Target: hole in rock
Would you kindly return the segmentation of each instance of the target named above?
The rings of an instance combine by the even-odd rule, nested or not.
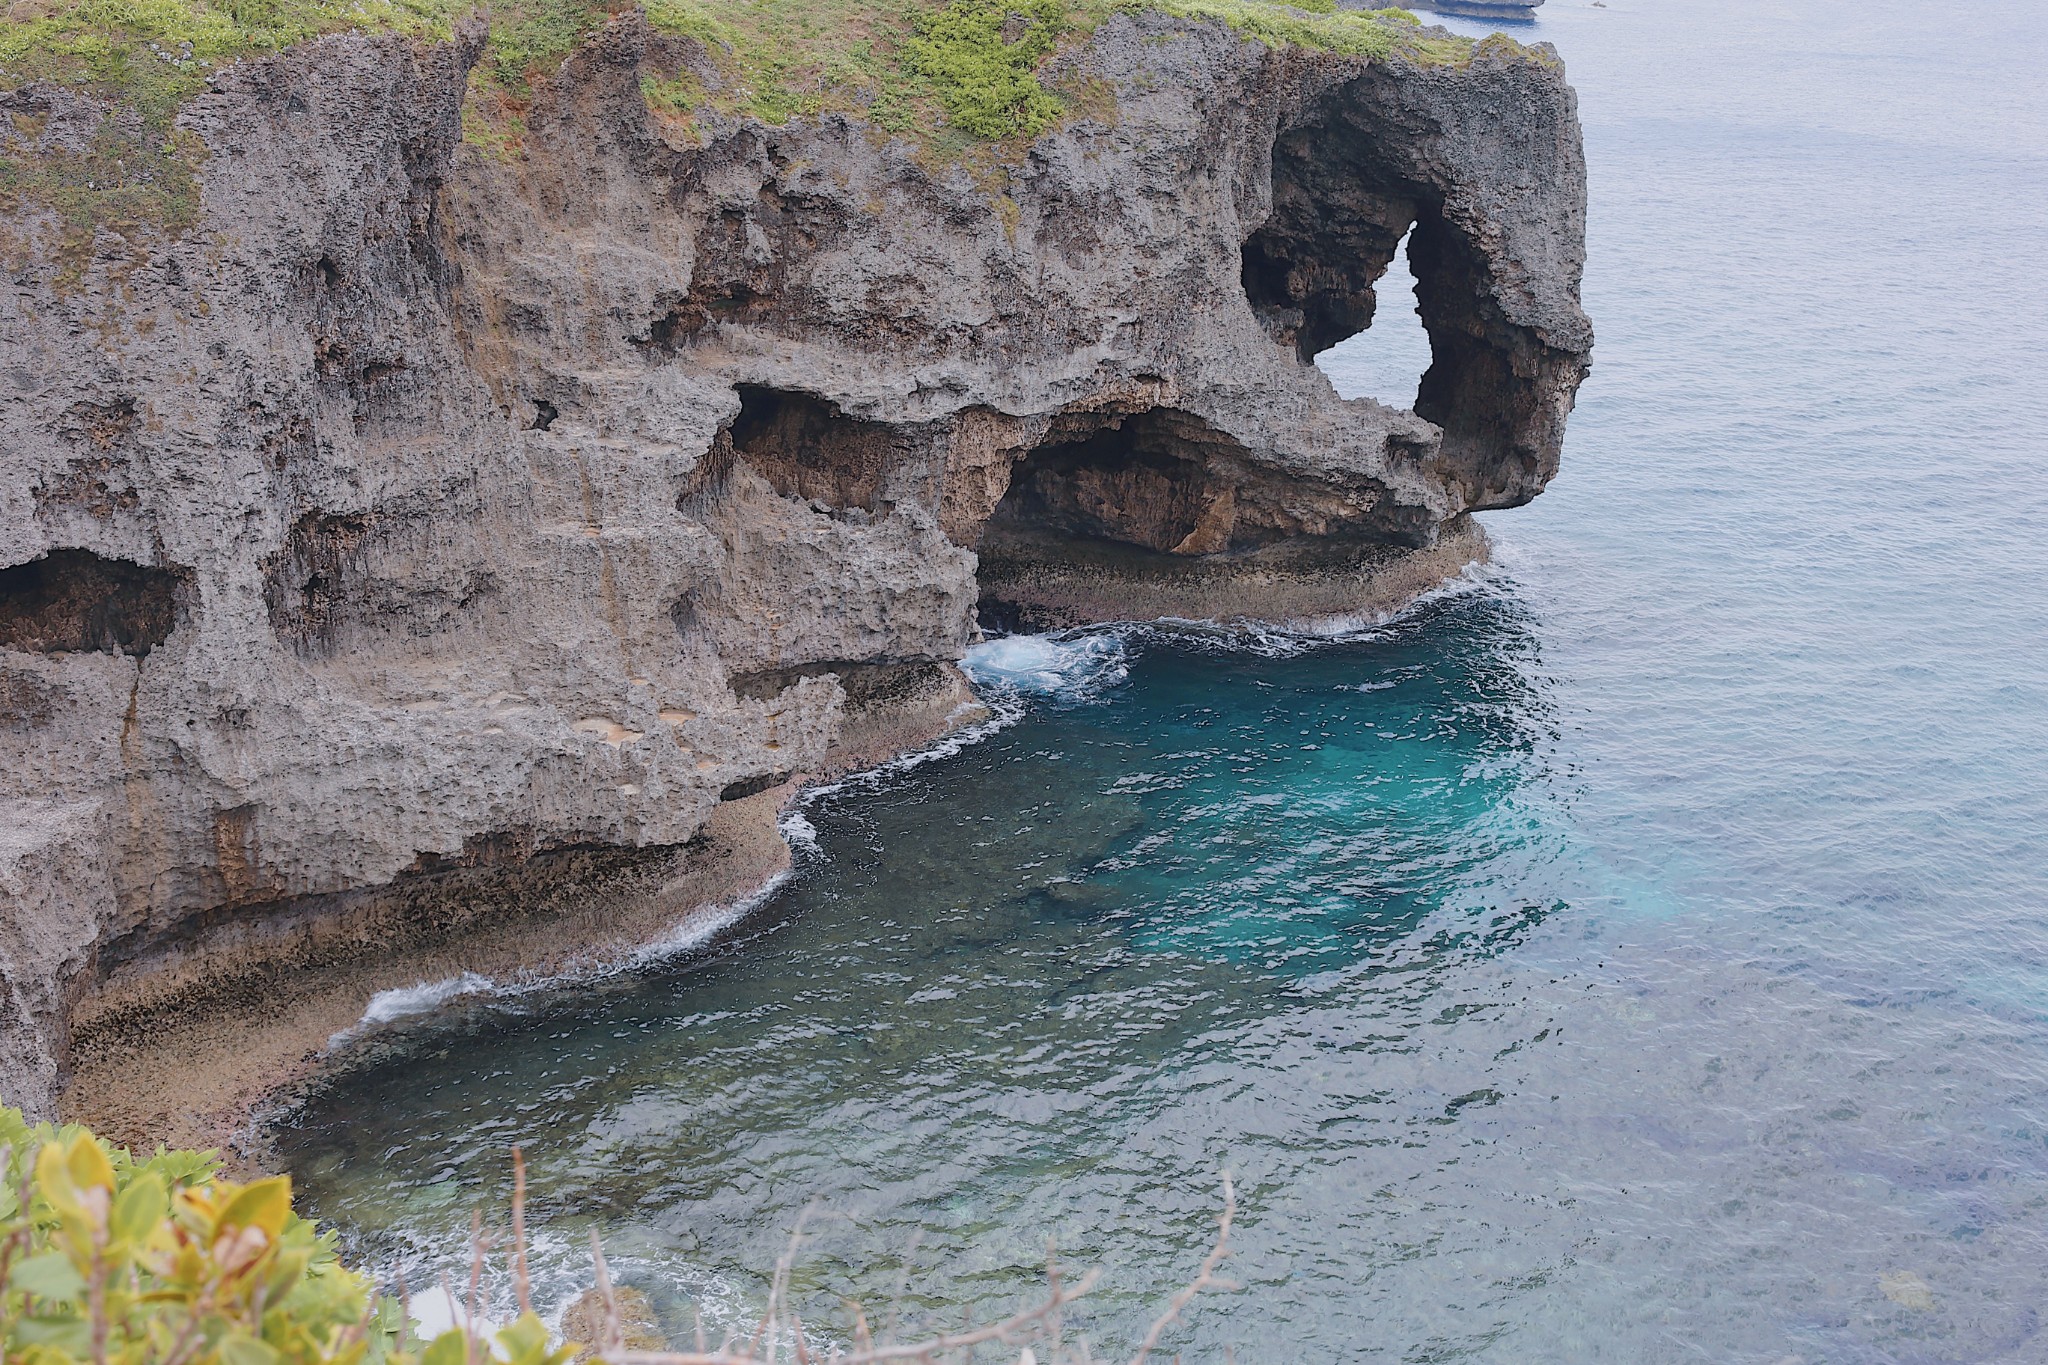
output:
[[[294,524],[279,552],[266,564],[264,595],[273,630],[302,654],[318,654],[331,648],[355,578],[361,577],[354,562],[359,547],[371,528],[369,517],[359,514],[328,516],[307,513]]]
[[[809,393],[740,384],[741,409],[728,432],[736,455],[762,475],[779,493],[841,509],[877,510],[886,472],[896,463],[901,435],[892,425],[850,417],[829,401]]]
[[[560,414],[557,406],[544,399],[532,399],[531,403],[534,410],[533,420],[527,424],[529,430],[547,431]]]
[[[787,771],[775,771],[729,783],[720,791],[719,801],[725,802],[743,799],[782,786],[790,780],[792,774]]]
[[[1339,394],[1346,399],[1370,398],[1391,407],[1414,408],[1420,378],[1432,361],[1430,338],[1420,319],[1414,280],[1406,254],[1411,233],[1374,287],[1376,303],[1370,328],[1339,341],[1318,355],[1314,362],[1329,378]]]
[[[1411,114],[1397,82],[1384,72],[1371,71],[1320,98],[1275,139],[1270,213],[1242,246],[1242,279],[1248,302],[1270,335],[1309,364],[1374,323],[1384,288],[1390,315],[1408,312],[1399,275],[1384,278],[1398,255],[1404,257],[1430,354],[1413,399],[1413,411],[1444,430],[1439,454],[1474,510],[1518,505],[1533,496],[1554,466],[1561,392],[1573,387],[1583,364],[1576,355],[1550,347],[1536,327],[1505,317],[1501,300],[1517,286],[1497,279],[1499,243],[1474,237],[1466,224],[1446,211],[1446,190],[1423,164],[1394,153],[1412,133]],[[1354,347],[1324,366],[1343,391],[1390,399],[1403,392],[1419,350],[1404,318],[1388,317],[1396,338],[1375,327],[1369,377],[1352,368],[1365,353]]]
[[[687,638],[696,630],[698,622],[698,614],[696,602],[696,592],[692,590],[677,599],[670,607],[669,616],[679,636]]]
[[[1135,414],[1073,414],[1056,420],[1046,439],[1015,466],[1008,489],[991,518],[990,528],[1001,533],[1034,532],[1116,541],[1170,554],[1207,554],[1231,548],[1237,542],[1235,480],[1213,466],[1242,452],[1239,444],[1191,413],[1155,408]]]
[[[176,572],[103,557],[84,550],[60,549],[32,562],[0,570],[0,646],[43,652],[94,651],[144,656],[167,639],[176,622],[178,599],[185,576]]]
[[[1376,173],[1361,148],[1317,125],[1290,129],[1274,144],[1272,208],[1266,222],[1243,243],[1241,277],[1248,302],[1269,334],[1280,344],[1292,346],[1303,363],[1369,327],[1376,316],[1375,284],[1387,270],[1417,217],[1417,204],[1403,186]]]
[[[691,302],[672,307],[649,323],[646,335],[627,337],[630,344],[664,353],[673,353],[695,337],[703,328],[708,320],[705,310]]]

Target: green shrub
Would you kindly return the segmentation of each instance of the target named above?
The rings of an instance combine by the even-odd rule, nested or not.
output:
[[[550,74],[604,24],[605,14],[584,0],[508,0],[491,6],[485,59],[489,74],[508,91],[522,98],[529,96],[532,77]]]
[[[380,1365],[462,1365],[492,1359],[511,1365],[563,1365],[574,1348],[554,1346],[544,1325],[529,1311],[498,1335],[495,1351],[473,1349],[460,1330],[445,1332],[416,1353],[405,1351],[400,1307],[338,1261],[334,1237],[293,1214],[288,1176],[242,1184],[220,1177],[214,1154],[162,1150],[142,1161],[77,1127],[28,1126],[17,1111],[0,1106],[0,1346],[11,1365]]]
[[[909,68],[927,81],[954,126],[977,137],[1000,138],[1015,134],[1034,135],[1058,117],[1063,107],[1058,99],[1040,85],[1036,72],[1039,63],[1054,50],[1068,26],[1068,11],[1062,0],[957,0],[920,20],[904,51]]]

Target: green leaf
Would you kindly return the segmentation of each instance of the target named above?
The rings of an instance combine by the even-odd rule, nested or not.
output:
[[[84,1296],[86,1284],[68,1256],[62,1251],[51,1250],[25,1259],[14,1266],[9,1276],[9,1284],[12,1289],[49,1299],[75,1302]]]
[[[278,1365],[280,1358],[276,1350],[264,1342],[243,1334],[238,1333],[229,1337],[219,1345],[219,1354],[224,1365]]]
[[[468,1356],[467,1343],[464,1333],[459,1329],[450,1329],[433,1339],[419,1355],[419,1365],[467,1365]]]
[[[217,1232],[232,1227],[257,1227],[274,1242],[290,1213],[290,1177],[277,1176],[255,1182],[242,1189],[221,1211],[216,1223]]]
[[[496,1338],[509,1365],[554,1365],[574,1353],[566,1349],[558,1353],[550,1350],[550,1333],[538,1316],[529,1310],[523,1313],[512,1323],[498,1332]]]
[[[80,1131],[73,1140],[66,1158],[68,1169],[74,1183],[80,1190],[97,1187],[111,1190],[115,1182],[113,1167],[101,1145],[90,1133]]]
[[[91,1354],[91,1338],[88,1321],[82,1316],[52,1315],[25,1317],[12,1324],[13,1343],[23,1346],[45,1346],[81,1359],[88,1359]],[[10,1362],[17,1357],[11,1349],[7,1355]]]
[[[152,1173],[140,1176],[119,1193],[114,1202],[110,1227],[113,1238],[142,1243],[169,1212],[168,1191],[162,1178]]]

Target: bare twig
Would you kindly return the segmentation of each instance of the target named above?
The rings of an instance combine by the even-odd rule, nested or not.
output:
[[[599,1354],[609,1360],[613,1353],[623,1349],[623,1336],[617,1302],[598,1232],[592,1227],[590,1234],[598,1291],[605,1308],[604,1339],[600,1346]]]
[[[88,1284],[88,1309],[90,1317],[92,1354],[95,1365],[107,1365],[109,1323],[106,1308],[106,1287],[108,1272],[106,1254],[109,1237],[108,1230],[109,1204],[103,1201],[97,1210],[98,1216],[91,1230],[91,1274]],[[90,1194],[103,1193],[97,1186],[83,1193]]]
[[[188,1309],[187,1319],[179,1334],[161,1360],[161,1365],[182,1365],[206,1344],[200,1331],[206,1315],[211,1312],[216,1297],[217,1285],[210,1285]]]
[[[477,1365],[479,1302],[485,1252],[482,1230],[482,1210],[475,1209],[472,1216],[471,1243],[471,1272],[467,1303],[468,1311],[463,1326],[466,1359],[470,1365]]]
[[[452,1284],[445,1270],[438,1272],[440,1284],[451,1318],[460,1316],[460,1302],[454,1293]],[[466,1344],[469,1340],[469,1331],[466,1322],[461,1328],[464,1334]],[[469,1356],[467,1343],[465,1349],[465,1358],[469,1365],[475,1364]]]
[[[818,1205],[814,1199],[800,1212],[783,1255],[778,1259],[771,1281],[767,1310],[762,1324],[767,1338],[766,1365],[776,1365],[779,1354],[781,1322],[781,1308],[791,1276],[805,1226]]]
[[[872,1349],[874,1342],[865,1315],[863,1306],[857,1301],[848,1299],[842,1301],[852,1314],[854,1338],[856,1349],[863,1350]]]
[[[525,1225],[526,1165],[521,1147],[515,1144],[511,1149],[514,1175],[512,1214],[514,1245],[513,1267],[518,1304],[522,1314],[532,1311],[530,1278],[527,1257],[527,1243]]]
[[[1149,1330],[1130,1365],[1143,1365],[1165,1331],[1203,1289],[1213,1287],[1233,1287],[1215,1277],[1214,1270],[1229,1253],[1228,1242],[1235,1207],[1234,1188],[1227,1170],[1223,1175],[1225,1203],[1219,1222],[1219,1235],[1211,1251],[1204,1261],[1196,1278],[1179,1292]]]

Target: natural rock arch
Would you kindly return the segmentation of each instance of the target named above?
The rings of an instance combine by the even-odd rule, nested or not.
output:
[[[1248,301],[1270,335],[1310,364],[1319,353],[1371,326],[1378,306],[1376,287],[1405,238],[1432,355],[1420,381],[1414,411],[1442,428],[1444,467],[1464,470],[1469,510],[1508,507],[1529,502],[1555,472],[1564,417],[1586,369],[1582,315],[1561,319],[1571,336],[1551,336],[1538,318],[1510,318],[1502,300],[1516,288],[1500,241],[1479,238],[1488,219],[1462,167],[1443,164],[1430,139],[1416,137],[1417,103],[1415,86],[1375,67],[1313,101],[1277,135],[1273,149],[1271,212],[1243,243],[1241,276]]]

